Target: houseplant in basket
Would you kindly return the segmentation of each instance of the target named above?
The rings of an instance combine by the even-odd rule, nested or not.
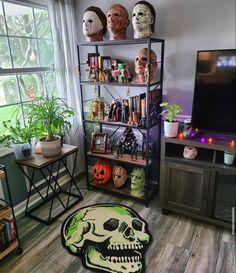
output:
[[[160,104],[161,107],[165,107],[165,109],[159,114],[165,116],[164,121],[164,135],[167,137],[176,137],[178,133],[179,122],[176,119],[176,115],[181,112],[182,112],[182,108],[180,105],[176,104],[172,104],[168,102],[164,102]]]
[[[68,106],[64,99],[52,95],[52,96],[36,98],[32,103],[26,105],[26,112],[28,117],[33,121],[37,135],[39,139],[41,148],[42,155],[46,157],[52,157],[56,156],[60,154],[62,149],[62,138],[67,134],[68,134],[72,126],[71,119],[75,114],[74,110]]]
[[[18,160],[26,160],[32,158],[33,154],[33,145],[32,143],[35,135],[34,126],[31,120],[28,120],[26,125],[24,127],[22,124],[19,116],[15,116],[17,117],[11,120],[3,121],[3,126],[6,130],[6,134],[5,132],[1,137],[0,135],[0,144],[2,144],[7,147],[12,147],[14,152],[15,158]]]

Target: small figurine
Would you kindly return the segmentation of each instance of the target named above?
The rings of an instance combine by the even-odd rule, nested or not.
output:
[[[122,123],[128,123],[129,113],[129,104],[127,99],[124,99],[122,105],[122,114],[121,119]]]
[[[136,160],[137,160],[138,147],[138,143],[137,139],[135,139],[132,144],[131,147],[131,159],[135,160],[134,159],[134,155]]]

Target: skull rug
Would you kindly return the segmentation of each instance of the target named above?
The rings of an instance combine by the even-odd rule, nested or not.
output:
[[[140,273],[145,271],[145,261],[144,254],[151,240],[151,236],[148,230],[148,225],[135,211],[128,207],[122,205],[108,203],[110,204],[101,204],[84,207],[71,214],[64,222],[61,230],[62,244],[71,254],[79,256],[81,259],[84,267],[96,272],[111,273]]]

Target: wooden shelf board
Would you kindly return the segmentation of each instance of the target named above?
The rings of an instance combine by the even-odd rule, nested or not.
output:
[[[131,159],[131,155],[129,154],[123,154],[122,157],[116,158],[110,153],[103,154],[87,152],[87,155],[91,157],[96,157],[114,161],[126,163],[132,165],[138,165],[144,167],[146,167],[146,160],[139,156],[138,157],[136,161],[136,159],[134,160]],[[152,163],[152,160],[149,160],[149,167]]]
[[[18,247],[19,243],[18,244],[18,240],[15,240],[10,246],[1,252],[0,253],[0,260],[10,253],[11,252]]]
[[[130,187],[128,186],[123,186],[120,188],[115,187],[115,185],[111,182],[105,183],[107,184],[99,185],[93,182],[91,182],[90,185],[93,188],[110,192],[112,192],[120,194],[134,198],[139,200],[144,201],[146,200],[146,196],[140,197],[141,198],[133,196],[132,196],[130,192]],[[148,198],[150,197],[155,189],[155,185],[150,184],[149,186],[150,186],[149,194]]]
[[[4,206],[0,205],[0,220],[12,214],[11,208],[9,207]]]

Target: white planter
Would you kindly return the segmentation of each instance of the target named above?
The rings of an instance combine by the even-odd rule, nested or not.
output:
[[[17,160],[27,160],[32,158],[33,156],[33,152],[32,145],[28,143],[23,143],[25,144],[13,144],[12,146],[14,153],[16,161]]]
[[[61,139],[58,135],[58,139],[51,141],[45,142],[47,141],[43,141],[43,139],[40,139],[40,142],[41,152],[44,157],[54,157],[60,155],[62,150],[61,141]]]
[[[234,161],[235,155],[236,154],[232,154],[230,153],[225,151],[224,154],[224,163],[228,165],[232,165]]]
[[[176,137],[178,133],[178,129],[179,123],[178,121],[171,122],[164,120],[164,135],[167,137]]]

